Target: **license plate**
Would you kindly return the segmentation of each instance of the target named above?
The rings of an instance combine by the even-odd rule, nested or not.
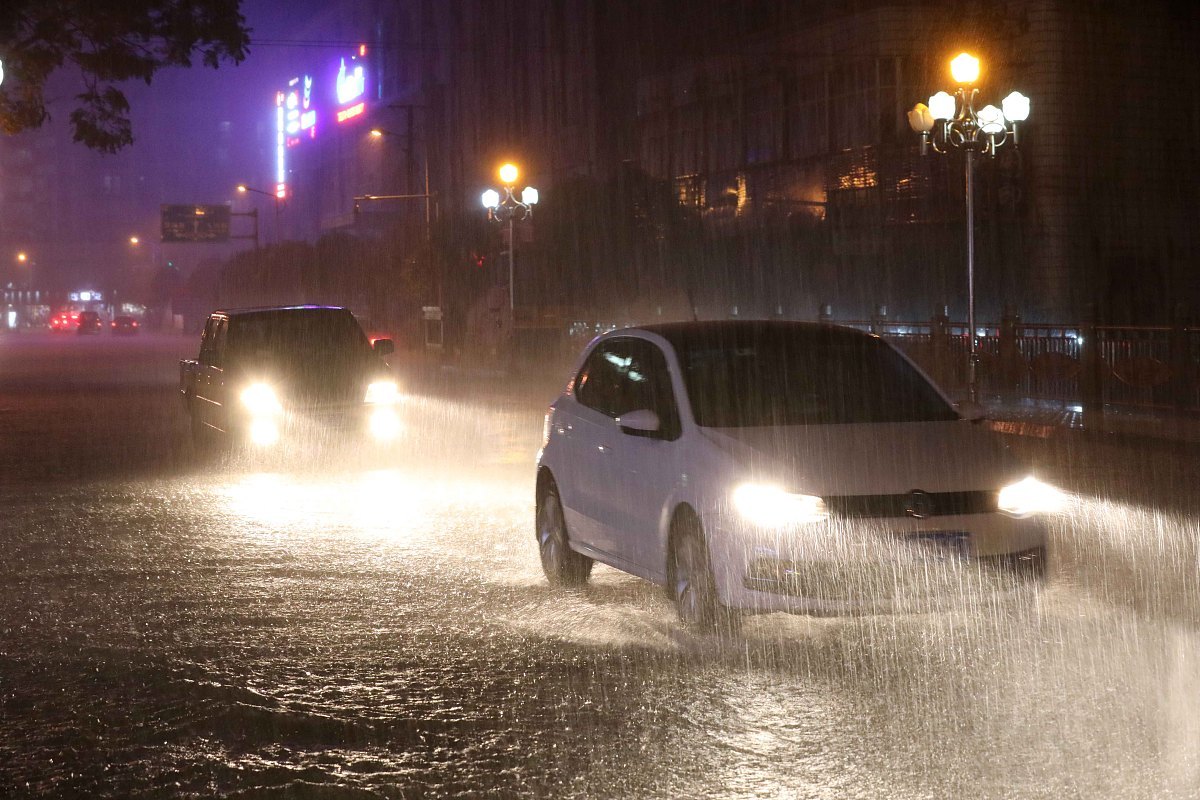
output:
[[[969,533],[962,531],[933,531],[915,533],[905,537],[907,541],[924,549],[930,555],[940,560],[966,559],[970,557],[971,551]]]

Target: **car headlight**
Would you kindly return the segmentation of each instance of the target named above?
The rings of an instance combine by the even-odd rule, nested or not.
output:
[[[765,484],[747,483],[738,486],[732,493],[733,505],[742,516],[753,523],[766,527],[777,527],[820,522],[828,518],[828,510],[823,500],[816,496],[788,492],[777,486]]]
[[[265,383],[256,383],[243,390],[240,396],[243,405],[253,416],[273,416],[282,413],[282,407],[273,389]]]
[[[369,404],[393,404],[399,401],[399,390],[396,381],[385,380],[372,382],[367,387],[364,401]]]
[[[1065,496],[1060,490],[1031,476],[1003,488],[999,491],[998,506],[1001,511],[1019,517],[1023,517],[1038,513],[1052,513],[1062,510],[1065,504]]]

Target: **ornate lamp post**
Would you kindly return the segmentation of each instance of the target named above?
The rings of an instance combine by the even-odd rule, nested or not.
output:
[[[513,195],[519,172],[515,164],[507,163],[499,168],[499,176],[503,186],[503,196],[493,188],[483,192],[481,198],[483,206],[488,210],[489,219],[502,223],[507,221],[509,246],[508,250],[510,314],[515,314],[514,278],[514,252],[515,248],[514,221],[530,218],[539,199],[537,189],[528,185],[520,192],[520,200]]]
[[[969,353],[967,389],[969,402],[978,403],[977,366],[978,358],[975,316],[973,171],[976,153],[994,158],[997,148],[1010,141],[1017,146],[1018,123],[1027,120],[1031,101],[1019,92],[1014,91],[1003,100],[1001,109],[989,104],[976,111],[978,89],[974,86],[980,75],[980,61],[964,51],[950,62],[951,73],[958,86],[953,95],[941,90],[930,97],[928,104],[919,103],[907,113],[910,127],[921,136],[921,151],[924,156],[931,147],[935,153],[945,154],[953,150],[962,150],[965,155],[965,191],[967,238],[968,331]]]

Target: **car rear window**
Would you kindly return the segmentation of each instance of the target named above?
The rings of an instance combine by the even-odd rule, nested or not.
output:
[[[672,336],[695,420],[702,427],[748,427],[786,425],[873,423],[958,420],[958,415],[929,382],[898,353],[881,340],[841,330],[810,327],[769,326],[740,328],[731,326]]]

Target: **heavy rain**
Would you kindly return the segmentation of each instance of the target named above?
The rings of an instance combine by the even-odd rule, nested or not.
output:
[[[1194,226],[1200,106],[1180,91],[1196,74],[1197,12],[1165,2],[1084,10],[1065,2],[673,3],[201,0],[187,25],[151,0],[101,19],[82,1],[0,9],[0,797],[1197,798],[1200,794],[1200,296]],[[1169,112],[1172,124],[1151,133],[1145,120]]]

